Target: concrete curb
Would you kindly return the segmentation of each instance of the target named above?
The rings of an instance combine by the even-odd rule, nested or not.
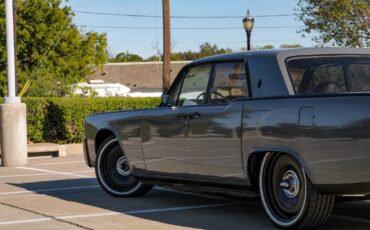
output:
[[[60,147],[65,148],[65,154],[66,156],[83,155],[83,145],[82,143],[78,143],[76,144],[72,144],[60,145]]]
[[[61,145],[52,143],[35,143],[33,144],[28,144],[27,148],[28,150],[28,155],[29,157],[40,156],[46,156],[50,155],[54,157],[74,156],[79,155],[83,155],[83,148],[82,143],[72,144],[65,144]]]

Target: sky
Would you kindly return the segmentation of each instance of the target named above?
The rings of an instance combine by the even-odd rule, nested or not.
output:
[[[250,9],[250,15],[255,16],[255,27],[252,32],[251,46],[261,46],[269,44],[273,45],[277,48],[282,44],[300,44],[306,47],[316,45],[308,35],[304,39],[301,34],[297,32],[304,24],[293,16],[275,17],[260,17],[264,15],[271,15],[294,14],[298,0],[170,0],[170,16],[198,16],[202,17],[213,16],[229,16],[237,18],[171,18],[171,31],[172,51],[176,52],[189,50],[198,51],[201,44],[207,42],[215,44],[220,48],[230,48],[234,50],[240,50],[246,44],[246,35],[242,23],[242,19]],[[114,14],[149,15],[162,16],[162,0],[69,0],[66,4],[71,6],[76,13],[72,21],[84,31],[94,31],[107,34],[109,55],[114,55],[121,52],[127,52],[137,54],[145,58],[156,54],[157,50],[162,48],[162,17],[132,17],[113,15],[89,14],[80,11]],[[286,27],[284,28],[265,28],[267,27]],[[220,29],[206,29],[215,27]],[[143,29],[139,27],[148,27]]]

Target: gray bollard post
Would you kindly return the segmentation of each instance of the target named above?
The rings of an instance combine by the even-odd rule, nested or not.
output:
[[[8,104],[0,104],[0,114],[1,150],[1,162],[2,166],[24,166],[28,164],[27,147],[26,105],[22,103],[12,103]]]

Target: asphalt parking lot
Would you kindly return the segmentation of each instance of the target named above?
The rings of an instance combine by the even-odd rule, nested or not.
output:
[[[104,193],[100,188],[95,178],[94,170],[86,166],[81,155],[72,157],[48,158],[30,158],[28,167],[8,168],[0,168],[0,229],[152,229],[274,229],[264,214],[258,198],[234,198],[195,193],[185,192],[164,187],[156,187],[148,194],[139,198],[114,198]],[[366,201],[341,203],[337,205],[332,216],[326,225],[321,229],[370,229],[370,202]]]

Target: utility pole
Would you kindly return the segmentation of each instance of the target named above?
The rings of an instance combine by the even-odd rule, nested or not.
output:
[[[170,87],[170,75],[171,71],[170,60],[171,47],[170,34],[170,0],[162,0],[163,14],[163,94],[167,94]]]

